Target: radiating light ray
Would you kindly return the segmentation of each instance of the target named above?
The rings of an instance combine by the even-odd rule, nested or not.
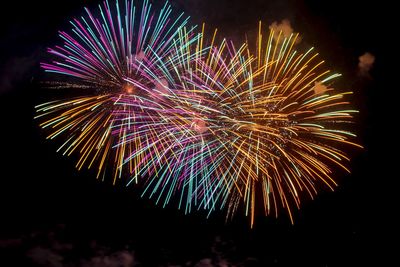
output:
[[[122,167],[127,155],[142,148],[144,141],[154,137],[149,135],[134,143],[124,143],[127,138],[127,130],[134,131],[135,125],[116,126],[117,121],[133,116],[144,123],[150,123],[156,112],[151,108],[159,99],[157,92],[163,79],[155,65],[155,61],[163,61],[170,53],[174,40],[180,29],[186,25],[188,20],[182,13],[176,17],[167,1],[159,11],[154,11],[151,3],[147,0],[127,0],[111,2],[107,0],[100,5],[97,13],[85,8],[85,15],[71,21],[72,31],[60,31],[59,35],[64,44],[47,50],[54,58],[52,62],[40,64],[46,72],[64,75],[65,81],[51,82],[49,87],[76,89],[77,95],[85,95],[68,100],[57,100],[37,106],[37,119],[44,121],[39,125],[49,131],[49,139],[63,138],[68,139],[57,149],[65,155],[78,154],[76,167],[81,170],[84,166],[91,168],[97,166],[97,178],[104,177],[107,169],[113,170],[113,183],[123,175]],[[143,155],[139,155],[134,164],[130,164],[128,173],[136,172]],[[116,104],[126,97],[132,98],[136,105],[127,106]],[[152,77],[145,75],[144,69],[151,70]],[[124,145],[115,147],[121,139]],[[135,81],[134,85],[126,81],[128,79]]]

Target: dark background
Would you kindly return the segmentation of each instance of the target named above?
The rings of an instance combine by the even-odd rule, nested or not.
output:
[[[384,30],[391,25],[385,18],[390,7],[379,3],[367,4],[362,1],[270,1],[208,0],[198,1],[170,0],[175,9],[183,9],[197,24],[205,20],[210,27],[218,27],[221,34],[239,41],[244,39],[244,33],[254,31],[260,18],[266,27],[274,21],[289,18],[295,31],[301,33],[304,45],[314,45],[331,67],[344,75],[336,87],[354,90],[353,106],[361,111],[357,119],[356,131],[365,149],[352,151],[351,175],[340,174],[338,178],[340,185],[334,193],[324,189],[315,201],[304,201],[301,211],[295,211],[295,225],[282,213],[278,220],[272,217],[256,219],[255,229],[250,229],[248,221],[240,212],[232,222],[225,223],[223,214],[216,213],[208,220],[201,212],[186,216],[172,207],[163,209],[140,197],[134,187],[112,186],[109,181],[103,182],[96,180],[91,172],[74,170],[74,161],[56,153],[56,144],[47,141],[34,120],[34,106],[44,101],[40,82],[44,77],[38,65],[46,57],[45,48],[61,43],[56,34],[59,29],[69,30],[68,19],[82,15],[83,6],[95,7],[99,1],[11,1],[2,10],[0,29],[0,112],[1,133],[0,144],[1,153],[0,204],[0,266],[119,266],[103,263],[108,254],[114,260],[119,251],[129,251],[141,266],[222,266],[223,259],[237,266],[362,266],[373,261],[382,267],[391,255],[387,245],[394,234],[391,230],[390,188],[394,186],[394,176],[389,171],[390,157],[386,152],[393,134],[382,132],[383,127],[392,108],[388,103],[384,49],[390,38]],[[368,51],[377,57],[369,76],[359,76],[357,72],[358,57]],[[89,265],[94,257],[102,259],[102,264]],[[213,265],[206,265],[209,258]]]

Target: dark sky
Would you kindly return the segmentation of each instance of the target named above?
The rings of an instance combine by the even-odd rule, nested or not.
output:
[[[390,111],[384,104],[385,71],[384,42],[389,38],[384,32],[385,21],[382,14],[389,8],[376,3],[372,5],[359,1],[335,1],[239,0],[206,0],[200,1],[170,0],[176,9],[182,9],[191,16],[194,23],[205,21],[213,27],[218,27],[221,33],[237,41],[243,40],[245,32],[254,31],[260,19],[267,25],[276,20],[289,19],[294,29],[303,35],[303,45],[314,45],[332,68],[344,75],[338,85],[354,90],[354,105],[361,111],[356,128],[360,136],[360,142],[367,148],[363,151],[354,151],[351,166],[353,174],[339,176],[340,187],[334,192],[323,191],[314,202],[305,201],[301,210],[295,212],[294,227],[283,213],[279,219],[259,218],[254,229],[249,229],[248,221],[239,214],[233,222],[225,223],[223,214],[217,214],[207,221],[202,214],[185,215],[171,207],[163,210],[147,200],[142,200],[134,189],[97,181],[91,172],[79,172],[74,169],[73,161],[56,153],[56,145],[46,141],[33,118],[35,105],[43,101],[40,81],[44,79],[38,63],[46,57],[45,48],[60,43],[56,31],[69,29],[68,19],[81,15],[83,6],[95,7],[98,1],[33,1],[11,1],[2,13],[10,16],[0,16],[0,97],[2,172],[0,178],[0,266],[119,266],[123,266],[123,253],[130,253],[141,266],[207,266],[208,258],[215,266],[222,265],[223,259],[239,266],[361,266],[372,261],[381,262],[387,260],[389,252],[385,248],[389,217],[384,204],[389,200],[384,192],[386,187],[385,178],[393,178],[385,166],[390,165],[384,156],[381,128],[384,113]],[[357,76],[358,57],[366,52],[376,55],[376,62],[368,77]]]

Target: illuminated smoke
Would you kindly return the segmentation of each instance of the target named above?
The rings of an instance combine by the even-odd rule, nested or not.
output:
[[[359,74],[364,75],[368,75],[369,72],[372,68],[374,64],[375,60],[375,56],[372,54],[368,52],[359,57],[359,62],[358,66],[359,70]]]

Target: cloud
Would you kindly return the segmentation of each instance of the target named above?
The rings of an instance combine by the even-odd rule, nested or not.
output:
[[[7,248],[20,246],[22,243],[22,239],[20,238],[11,238],[13,239],[8,239],[0,240],[0,248]]]
[[[24,57],[18,57],[12,58],[5,62],[5,64],[1,67],[0,72],[0,94],[7,92],[18,86],[18,84],[29,79],[33,68],[37,62],[38,56],[36,52],[30,56]]]
[[[195,264],[195,267],[214,267],[213,263],[212,265],[212,260],[208,258],[206,258],[199,261],[199,262]]]
[[[149,266],[149,261],[153,263],[157,262],[157,266],[182,267],[217,267],[240,266],[260,266],[259,261],[245,253],[241,253],[241,249],[234,240],[223,237],[217,236],[202,246],[197,255],[193,255],[189,258],[177,251],[178,258],[162,251],[170,250],[169,248],[156,246],[150,251],[136,252],[136,247],[130,238],[121,242],[105,244],[101,241],[75,234],[76,228],[70,228],[63,225],[44,230],[35,231],[22,235],[18,238],[0,239],[0,247],[13,252],[5,259],[0,259],[0,266],[6,266],[9,261],[17,262],[16,266],[23,266],[28,261],[33,266],[60,267],[124,267]],[[148,254],[150,252],[150,259]]]
[[[279,23],[276,21],[273,22],[269,27],[269,29],[274,31],[274,35],[273,37],[275,41],[278,41],[278,39],[280,32],[282,32],[282,36],[279,38],[279,42],[283,42],[283,38],[289,38],[292,33],[293,35],[294,31],[289,20],[288,19],[284,19]],[[296,44],[300,43],[301,42],[301,38],[299,35],[296,40]]]
[[[57,251],[68,251],[73,249],[73,245],[68,243],[63,243],[58,241],[54,241],[51,246],[52,246],[53,249]]]
[[[35,247],[28,251],[27,256],[36,264],[40,266],[57,267],[62,267],[63,265],[62,260],[63,262],[63,257],[57,253],[54,252],[49,249],[41,247]]]
[[[368,75],[374,64],[375,60],[375,56],[372,54],[368,52],[359,57],[359,62],[358,67],[360,76],[361,75]]]
[[[53,248],[45,248],[41,246],[30,249],[27,253],[27,257],[31,259],[32,262],[39,266],[54,267],[72,266],[85,267],[133,267],[136,265],[133,252],[125,251],[117,251],[110,254],[101,255],[97,255],[92,257],[87,260],[81,260],[78,262],[74,261],[70,261],[62,256],[61,253],[55,252]]]
[[[110,255],[96,256],[87,261],[83,262],[81,266],[84,267],[131,267],[135,266],[135,262],[134,257],[132,252],[124,251],[119,251]]]
[[[0,247],[10,248],[21,253],[21,257],[27,259],[36,266],[57,267],[133,267],[138,264],[135,257],[134,251],[129,248],[129,245],[117,248],[99,245],[97,241],[69,239],[66,235],[66,225],[57,225],[56,227],[43,231],[34,231],[30,234],[25,236],[24,238],[0,240]],[[3,263],[0,260],[0,265]]]

